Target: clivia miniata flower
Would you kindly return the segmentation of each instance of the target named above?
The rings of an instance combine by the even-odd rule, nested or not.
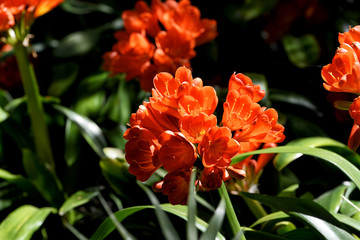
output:
[[[126,73],[126,80],[137,79],[140,81],[140,86],[143,90],[151,92],[153,85],[153,79],[156,74],[160,72],[167,72],[173,75],[179,66],[191,67],[190,60],[196,56],[195,47],[213,40],[217,35],[217,24],[215,20],[205,19],[201,18],[200,10],[191,4],[190,0],[181,0],[178,2],[174,0],[152,0],[150,7],[145,1],[137,1],[133,10],[125,10],[122,14],[122,18],[124,22],[124,29],[115,33],[115,37],[118,41],[113,47],[111,51],[105,53],[103,56],[104,61],[103,68],[112,75],[120,73]]]
[[[18,22],[20,22],[22,18],[21,15],[25,12],[25,26],[30,26],[34,19],[43,15],[51,10],[65,0],[2,0],[0,3],[0,31],[5,31],[14,26]]]
[[[360,95],[360,26],[355,26],[345,33],[339,33],[338,39],[340,46],[337,50],[331,64],[324,66],[321,73],[324,81],[324,86],[326,90],[333,92],[339,92],[350,93]],[[356,98],[350,106],[349,112],[350,116],[355,120],[348,140],[348,147],[352,150],[356,150],[360,143],[359,117],[358,116],[359,107],[358,98]]]
[[[220,187],[223,181],[228,180],[231,160],[234,156],[249,149],[245,147],[249,142],[255,144],[280,142],[284,140],[284,127],[277,122],[277,114],[275,110],[262,108],[257,102],[264,96],[264,92],[257,86],[252,83],[251,79],[241,74],[234,74],[230,79],[228,96],[224,106],[223,120],[218,124],[215,112],[218,102],[215,89],[209,86],[203,86],[201,78],[193,78],[190,70],[185,67],[181,67],[176,70],[174,77],[170,73],[162,72],[157,74],[154,79],[154,86],[149,102],[145,102],[139,108],[137,112],[132,114],[129,122],[130,128],[125,132],[124,137],[127,141],[125,148],[125,157],[130,166],[128,171],[142,181],[146,181],[158,168],[163,167],[168,173],[161,182],[154,184],[153,189],[164,193],[172,204],[186,204],[190,177],[190,173],[196,166],[198,170],[196,184],[198,190],[212,190]],[[244,177],[244,172],[238,172],[240,176]]]

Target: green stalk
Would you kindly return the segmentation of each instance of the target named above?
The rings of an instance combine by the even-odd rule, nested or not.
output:
[[[52,153],[49,135],[42,103],[40,94],[39,89],[33,67],[30,61],[29,61],[27,49],[24,45],[22,41],[17,41],[13,46],[15,56],[17,60],[20,73],[24,89],[25,94],[27,97],[27,103],[32,127],[33,131],[36,151],[40,159],[40,161],[50,172],[55,173],[55,166]]]
[[[242,231],[240,224],[238,220],[231,201],[224,182],[223,182],[220,188],[219,189],[219,193],[222,198],[224,198],[226,205],[226,214],[232,230],[235,237],[240,231]],[[241,235],[240,239],[243,240],[247,240],[242,232]]]

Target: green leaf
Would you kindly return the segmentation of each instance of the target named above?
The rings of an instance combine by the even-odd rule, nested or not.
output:
[[[288,35],[282,39],[282,43],[290,61],[295,65],[300,68],[304,68],[316,62],[319,57],[320,53],[320,47],[318,42],[316,38],[311,34],[306,34],[300,37],[296,37]]]
[[[64,200],[64,196],[62,194],[61,189],[61,185],[56,176],[55,176],[47,169],[40,163],[36,155],[27,149],[23,149],[23,165],[26,172],[29,178],[29,179],[36,188],[44,198],[47,201],[54,207],[59,207]]]
[[[335,218],[339,220],[341,222],[355,229],[360,232],[360,222],[357,220],[348,216],[341,214],[336,213],[335,215],[334,213]]]
[[[278,147],[258,150],[250,152],[237,155],[232,160],[231,164],[234,164],[243,160],[247,157],[254,154],[271,153],[285,153],[300,154],[304,154],[319,158],[334,165],[346,175],[354,182],[358,189],[360,189],[360,172],[358,168],[357,168],[351,163],[346,159],[339,155],[335,153],[325,149],[309,147],[289,146],[282,146]],[[280,170],[287,166],[291,161],[287,161],[275,164],[276,168]]]
[[[98,227],[98,228],[92,236],[91,235],[91,240],[102,240],[112,232],[116,228],[109,217]],[[144,206],[138,206],[126,208],[118,211],[114,213],[117,220],[121,222],[129,216],[139,211],[147,209],[154,209],[154,206],[150,205]],[[165,212],[171,213],[187,221],[187,206],[180,205],[162,204],[161,207]],[[196,226],[200,231],[205,232],[208,226],[208,224],[200,218],[196,217]],[[225,240],[225,237],[218,232],[217,238],[221,240]]]
[[[29,205],[23,205],[15,210],[11,213],[4,219],[0,225],[0,239],[11,239],[22,240],[31,239],[33,233],[39,229],[47,217],[51,213],[56,213],[56,209],[48,207],[42,208],[37,208],[33,206]]]
[[[53,67],[52,75],[54,76],[54,77],[48,90],[48,95],[53,96],[60,97],[75,81],[79,71],[79,68],[77,64],[73,62],[67,62]]]
[[[253,223],[250,227],[250,228],[254,228],[257,225],[262,224],[269,221],[273,221],[276,220],[281,221],[285,219],[289,218],[289,215],[281,211],[277,211],[279,212],[274,212],[267,215],[259,219]]]
[[[330,148],[346,156],[346,159],[351,160],[351,162],[360,167],[360,156],[352,151],[344,144],[330,138],[324,137],[310,137],[308,138],[302,138],[294,140],[286,144],[286,146],[312,147],[313,148]],[[281,153],[276,156],[273,162],[276,169],[281,170],[290,163],[303,155],[302,153]]]
[[[180,239],[175,229],[170,220],[166,214],[160,206],[160,203],[153,192],[146,187],[142,182],[137,181],[139,186],[143,189],[149,198],[152,204],[155,208],[155,213],[160,225],[160,228],[166,240],[167,239],[173,239],[175,240]]]
[[[312,216],[323,220],[330,224],[331,224],[339,228],[344,228],[345,226],[340,222],[336,218],[320,205],[312,201],[304,199],[296,198],[279,197],[260,195],[262,194],[254,194],[243,192],[242,194],[250,198],[257,200],[262,203],[278,210],[284,211],[286,213],[295,213],[302,214],[308,216]]]
[[[245,231],[245,235],[247,240],[258,240],[262,239],[271,240],[286,240],[286,238],[284,238],[281,236],[276,235],[260,231],[254,231],[247,230],[249,231]]]
[[[333,214],[338,212],[343,201],[342,197],[347,188],[348,188],[349,184],[345,183],[331,190],[324,193],[314,200],[316,202],[322,206],[326,209],[331,213]]]
[[[84,191],[80,190],[75,193],[68,198],[59,209],[59,215],[62,216],[64,215],[75,208],[85,204],[88,203],[88,202],[99,194],[99,192],[98,190],[88,191]]]
[[[195,167],[191,172],[188,195],[188,211],[187,232],[187,239],[194,239],[194,240],[198,239],[198,235],[195,224],[195,220],[197,212],[197,206],[195,198],[195,182],[197,173],[197,169]]]
[[[322,235],[325,239],[338,240],[355,240],[355,238],[348,232],[336,226],[329,222],[315,216],[301,213],[297,213],[293,212],[290,214],[301,220],[306,224],[314,229]]]
[[[74,0],[67,0],[61,4],[61,7],[66,11],[77,15],[88,14],[97,11],[108,14],[113,14],[114,10],[111,6],[99,3],[93,3],[84,1]]]
[[[53,107],[60,112],[77,125],[82,135],[95,152],[97,153],[100,158],[105,157],[104,153],[103,152],[103,148],[106,147],[106,141],[101,129],[100,129],[98,125],[91,120],[86,117],[79,114],[69,109],[59,105],[54,105]]]
[[[220,233],[221,228],[224,218],[226,210],[225,209],[225,200],[223,199],[221,199],[219,204],[209,222],[209,226],[207,228],[206,232],[201,235],[200,240],[215,239],[218,233],[219,231]]]

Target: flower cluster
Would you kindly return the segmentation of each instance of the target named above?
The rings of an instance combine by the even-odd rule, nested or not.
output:
[[[145,181],[158,169],[162,167],[168,172],[162,181],[154,184],[153,189],[164,193],[172,204],[186,204],[190,173],[195,166],[198,170],[196,185],[199,190],[210,190],[218,188],[230,177],[228,171],[232,157],[244,151],[243,144],[254,143],[277,143],[284,140],[284,127],[278,123],[278,113],[273,109],[267,109],[257,104],[264,96],[265,92],[258,85],[254,85],[249,77],[242,74],[233,74],[230,79],[226,100],[223,104],[223,111],[222,120],[217,126],[217,118],[214,114],[218,103],[218,99],[214,87],[204,86],[201,78],[193,78],[191,71],[185,67],[181,67],[176,70],[174,78],[170,73],[162,72],[157,74],[153,80],[154,87],[149,102],[144,102],[135,113],[130,116],[130,128],[125,132],[124,137],[128,141],[125,146],[126,160],[129,164],[129,172],[137,177],[141,181]]]
[[[358,95],[360,94],[360,26],[355,26],[354,28],[350,28],[348,32],[344,33],[339,33],[338,38],[340,45],[337,50],[331,64],[324,66],[321,73],[322,77],[325,82],[323,84],[326,90],[334,92],[352,93]],[[355,150],[360,146],[360,97],[355,98],[350,106],[349,111],[350,116],[355,120],[348,140],[348,145],[350,149]]]
[[[24,26],[30,26],[34,19],[48,12],[64,1],[62,0],[2,0],[0,3],[0,31],[5,31],[14,26],[18,22],[22,21],[22,14],[25,14],[25,21]]]
[[[217,25],[215,20],[201,19],[200,12],[198,8],[192,5],[189,0],[181,0],[179,3],[174,0],[166,0],[164,3],[159,0],[153,0],[150,7],[143,1],[138,1],[135,6],[135,10],[127,10],[122,13],[122,18],[124,22],[124,30],[119,31],[114,34],[117,41],[113,46],[111,51],[105,53],[103,57],[104,61],[103,68],[108,71],[113,75],[120,73],[126,73],[127,81],[138,77],[142,89],[150,92],[153,86],[152,80],[157,72],[168,72],[173,74],[179,66],[185,66],[190,68],[190,61],[196,54],[194,48],[199,45],[203,44],[212,40],[217,36]]]

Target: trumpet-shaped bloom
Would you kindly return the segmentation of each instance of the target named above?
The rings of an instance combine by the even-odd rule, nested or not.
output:
[[[201,180],[202,187],[206,190],[211,190],[216,189],[221,187],[223,181],[227,181],[229,179],[229,175],[228,171],[224,168],[212,167],[205,167],[202,173]]]
[[[160,148],[160,146],[157,141],[156,136],[152,134],[148,129],[142,128],[138,126],[134,126],[125,133],[124,138],[128,140],[125,146],[126,156],[125,154],[126,161],[130,164],[129,171],[130,173],[136,176],[137,179],[141,181],[145,181],[162,165],[158,159],[157,154]]]
[[[188,141],[181,133],[176,133],[169,131],[165,131],[159,138],[159,144],[162,146],[159,152],[158,157],[164,168],[166,170],[169,172],[186,171],[190,170],[197,157],[196,150],[193,144]]]
[[[212,127],[216,126],[217,122],[216,116],[212,115],[208,116],[207,114],[203,113],[199,113],[199,115],[195,116],[189,115],[182,117],[179,122],[181,132],[182,132],[190,142],[194,143],[198,143],[202,141],[203,137],[208,130]]]
[[[232,131],[242,129],[247,125],[253,123],[259,115],[261,108],[259,104],[252,102],[251,98],[247,95],[241,95],[237,90],[233,90],[228,93],[226,101],[223,105],[224,111],[222,121],[223,126],[226,126],[232,130]]]
[[[337,50],[331,64],[324,66],[321,73],[324,81],[324,88],[329,91],[336,92],[346,92],[358,94],[360,93],[360,65],[358,57],[359,57],[358,53],[360,52],[360,42],[355,42],[350,45],[346,43],[341,44]]]
[[[1,5],[0,6],[0,31],[4,31],[10,28],[15,25],[15,20],[13,15],[9,10],[9,9]]]
[[[159,0],[154,0],[153,5],[157,12],[160,21],[167,31],[172,30],[172,29],[176,31],[182,35],[188,35],[194,39],[196,39],[196,45],[200,45],[206,42],[213,40],[217,35],[217,30],[216,21],[207,19],[201,19],[201,15],[200,10],[196,7],[191,5],[190,0],[182,0],[178,3],[173,0],[169,0],[163,3]]]
[[[174,205],[178,204],[185,205],[187,202],[189,185],[190,177],[190,171],[186,172],[176,172],[167,174],[164,178],[162,185],[162,190],[163,194],[168,195],[169,202]]]
[[[129,34],[123,31],[120,31],[115,34],[118,41],[113,47],[113,51],[105,53],[103,57],[104,59],[104,69],[110,71],[113,75],[119,73],[126,73],[126,79],[129,80],[140,75],[143,69],[150,61],[153,55],[155,50],[155,46],[151,43],[148,40],[145,36],[140,33],[133,33]]]
[[[360,98],[358,97],[357,97],[350,106],[349,111],[350,116],[354,119],[354,123],[348,140],[348,146],[351,150],[355,150],[359,147],[360,143]]]
[[[124,22],[124,26],[127,32],[131,33],[132,32],[137,32],[141,33],[145,32],[151,36],[151,37],[155,37],[157,33],[161,31],[160,27],[158,23],[157,16],[153,12],[146,2],[139,0],[141,1],[137,1],[135,5],[134,10],[127,10],[123,11],[122,16],[122,18]]]
[[[4,31],[14,26],[16,21],[20,21],[21,17],[20,15],[25,11],[25,23],[28,27],[32,23],[33,19],[45,14],[50,11],[65,0],[4,0],[0,2],[0,31]]]
[[[226,127],[212,127],[204,136],[201,142],[199,143],[198,148],[199,153],[202,158],[203,165],[206,167],[220,167],[224,168],[230,166],[231,158],[236,155],[239,149],[239,144],[236,140],[232,139],[232,135],[230,129]]]
[[[253,102],[259,102],[265,95],[265,91],[261,89],[259,85],[254,85],[251,79],[243,74],[240,73],[236,74],[234,73],[231,77],[229,81],[229,92],[232,90],[236,90],[241,95],[247,95],[252,101]]]

